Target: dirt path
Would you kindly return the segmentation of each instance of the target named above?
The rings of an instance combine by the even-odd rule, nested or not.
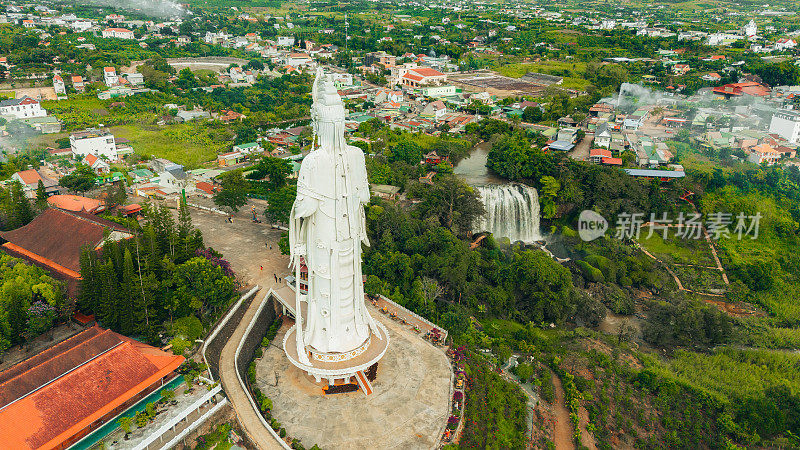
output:
[[[574,160],[583,161],[587,161],[590,154],[591,145],[593,142],[594,137],[594,133],[586,133],[586,134],[583,140],[577,144],[573,150],[569,152],[568,156]]]
[[[553,407],[555,418],[553,442],[556,450],[572,450],[575,448],[572,436],[572,424],[570,420],[569,412],[565,405],[565,395],[560,378],[554,373],[552,379],[555,389],[555,399]]]

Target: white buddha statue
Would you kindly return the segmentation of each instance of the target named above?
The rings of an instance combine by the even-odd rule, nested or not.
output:
[[[290,231],[291,263],[297,271],[302,256],[308,269],[308,294],[304,296],[297,289],[296,312],[298,358],[302,364],[309,364],[308,355],[302,349],[325,353],[342,353],[354,350],[366,342],[371,331],[380,337],[375,322],[365,308],[361,264],[361,243],[369,245],[363,205],[369,201],[370,194],[363,152],[358,147],[347,145],[344,137],[345,109],[332,80],[319,69],[313,88],[312,117],[315,141],[312,151],[302,162],[298,177],[297,196],[290,215]],[[306,318],[300,317],[300,301],[307,301]]]

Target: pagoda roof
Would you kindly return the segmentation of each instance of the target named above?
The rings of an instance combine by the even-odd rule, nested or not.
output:
[[[0,373],[0,440],[5,448],[64,448],[76,440],[86,428],[136,398],[147,389],[172,372],[185,360],[182,356],[173,355],[108,330],[94,326]]]
[[[79,273],[80,269],[79,257],[82,248],[87,246],[93,249],[97,248],[103,243],[106,228],[123,233],[124,237],[132,236],[131,232],[118,224],[86,212],[74,211],[70,212],[54,208],[48,208],[25,226],[6,232],[0,232],[0,237],[7,241],[3,247],[13,253],[44,265],[53,270],[59,271],[47,262],[53,263],[75,273]]]

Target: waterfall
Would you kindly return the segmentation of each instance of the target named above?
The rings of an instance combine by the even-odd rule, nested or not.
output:
[[[478,222],[476,230],[491,232],[496,238],[507,237],[513,242],[520,241],[531,243],[541,239],[539,227],[540,221],[540,208],[536,189],[525,185],[517,184],[506,184],[502,185],[490,185],[477,187],[487,212]]]

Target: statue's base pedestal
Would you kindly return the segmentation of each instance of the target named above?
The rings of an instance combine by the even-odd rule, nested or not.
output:
[[[292,326],[283,338],[283,347],[287,357],[292,364],[312,376],[318,384],[324,381],[329,385],[345,382],[349,382],[352,378],[357,377],[359,372],[364,372],[380,360],[385,354],[389,344],[389,337],[388,332],[382,323],[376,322],[380,336],[371,335],[366,348],[361,350],[357,356],[339,361],[335,361],[336,357],[326,361],[315,359],[305,348],[300,351],[306,351],[311,365],[304,364],[299,361],[296,334],[296,325]]]

